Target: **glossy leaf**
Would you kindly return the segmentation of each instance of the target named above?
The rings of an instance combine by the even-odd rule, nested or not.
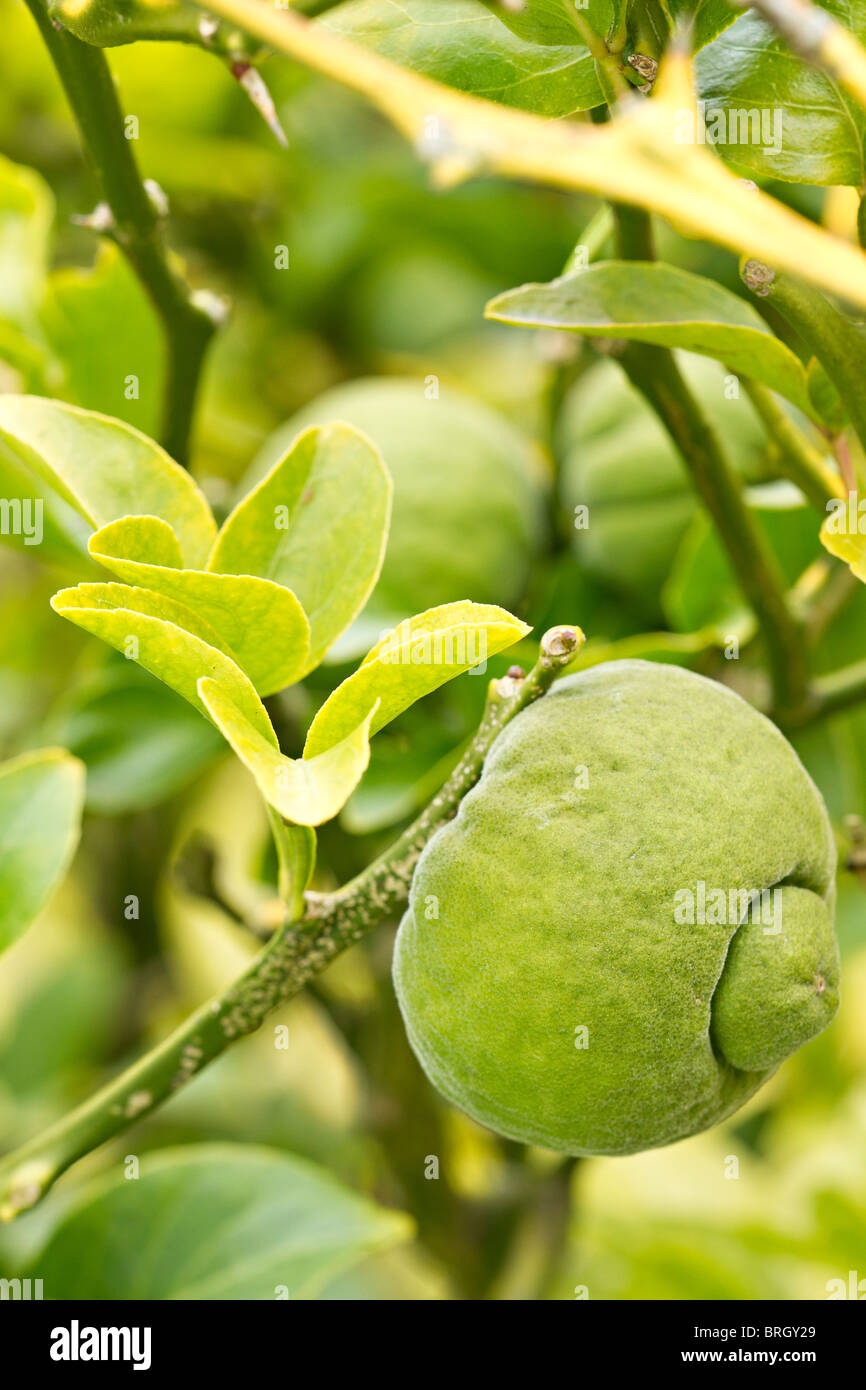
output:
[[[522,5],[504,4],[499,0],[484,0],[487,6],[500,21],[520,37],[537,44],[580,44],[584,42],[581,25],[585,26],[598,36],[606,37],[613,26],[620,21],[626,10],[625,0],[587,0],[583,6],[572,8],[561,0],[525,0]]]
[[[786,397],[807,414],[816,415],[807,391],[805,370],[794,353],[776,338],[752,306],[715,282],[667,264],[611,261],[599,263],[546,284],[529,284],[498,296],[487,306],[486,317],[520,326],[573,331],[586,336],[627,339],[687,350],[718,359],[734,373],[750,376]]]
[[[542,115],[556,118],[599,105],[604,99],[592,56],[558,3],[559,19],[552,10],[545,32],[560,35],[541,44],[508,20],[504,24],[479,0],[376,0],[349,0],[324,18],[327,27],[410,70],[457,89]],[[610,5],[599,6],[595,7],[609,11]]]
[[[376,706],[341,740],[319,755],[293,759],[288,758],[254,727],[217,680],[201,679],[198,689],[202,703],[237,755],[250,770],[268,804],[285,819],[299,826],[316,826],[333,818],[342,808],[361,778],[369,762],[369,734]],[[299,861],[293,856],[294,863],[284,856],[284,866],[297,874]]]
[[[56,1299],[121,1300],[271,1301],[281,1296],[294,1300],[315,1298],[330,1277],[366,1255],[409,1237],[412,1222],[400,1212],[388,1211],[359,1196],[315,1166],[275,1150],[224,1144],[210,1144],[164,1151],[143,1160],[139,1177],[133,1183],[114,1173],[95,1182],[80,1201],[63,1219],[37,1261],[39,1274]]]
[[[221,650],[218,638],[206,622],[176,600],[146,590],[118,584],[85,584],[58,592],[50,602],[57,613],[96,636],[156,676],[207,715],[208,711],[200,699],[196,684],[202,676],[214,679],[262,738],[276,746],[276,738],[266,712],[251,683],[228,653]]]
[[[310,648],[305,669],[312,669],[362,609],[376,582],[384,556],[391,510],[391,479],[377,450],[363,434],[346,425],[334,424],[304,431],[281,459],[230,515],[217,537],[207,568],[222,575],[256,575],[294,591],[310,621]]]
[[[267,579],[241,574],[222,574],[179,568],[182,558],[176,536],[168,524],[155,516],[125,517],[100,529],[90,539],[89,550],[93,558],[129,585],[144,587],[184,604],[206,621],[219,638],[219,646],[233,657],[261,694],[268,695],[298,680],[306,668],[309,649],[309,624],[297,597],[286,588]]]
[[[733,23],[740,13],[739,9],[723,0],[663,0],[674,24],[692,23],[690,34],[693,52],[697,52],[708,44]]]
[[[314,757],[339,743],[377,706],[370,729],[372,735],[425,695],[520,640],[532,629],[500,607],[463,602],[437,607],[406,621],[386,634],[368,654],[361,666],[334,691],[318,712],[308,732],[304,757]]]
[[[32,496],[40,496],[40,480],[96,529],[127,514],[159,516],[175,529],[187,565],[204,565],[217,530],[207,502],[188,473],[174,462],[158,445],[127,424],[60,402],[32,396],[0,396],[0,478],[5,460],[32,478]]]
[[[749,11],[699,55],[697,69],[699,96],[706,105],[709,126],[714,112],[724,113],[725,141],[716,145],[717,152],[731,164],[755,176],[822,185],[846,184],[861,187],[866,180],[864,154],[865,112],[838,82],[796,55],[774,28],[755,11]],[[821,8],[831,13],[862,42],[866,39],[866,9],[843,0],[821,0]],[[730,113],[764,113],[764,131],[751,120],[742,122]],[[733,127],[736,143],[729,139]]]
[[[39,913],[66,870],[78,841],[84,790],[84,765],[61,749],[51,748],[25,754],[0,765],[0,951],[9,946]]]

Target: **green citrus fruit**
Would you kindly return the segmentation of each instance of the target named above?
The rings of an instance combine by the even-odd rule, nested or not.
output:
[[[432,1083],[474,1118],[509,1137],[575,1154],[623,1154],[669,1143],[706,1128],[736,1110],[793,1051],[828,1024],[838,1004],[838,959],[833,927],[835,851],[831,827],[820,795],[785,738],[769,721],[725,687],[677,667],[623,660],[568,677],[504,728],[455,818],[436,833],[421,856],[395,949],[394,982],[411,1043]]]
[[[299,431],[311,425],[343,420],[366,433],[378,446],[395,483],[392,522],[384,565],[370,606],[376,613],[402,618],[441,604],[468,598],[513,607],[524,595],[530,567],[543,533],[541,466],[533,447],[519,430],[486,405],[446,386],[438,399],[426,399],[424,381],[392,378],[366,378],[330,389],[299,412],[267,441],[252,470],[258,477],[282,456]]]
[[[580,504],[588,508],[588,526],[572,531],[575,550],[585,569],[641,605],[646,613],[658,616],[659,595],[679,543],[699,509],[694,490],[676,447],[649,405],[614,362],[603,361],[594,366],[570,393],[563,414],[559,443],[562,466],[560,494],[569,517]],[[726,398],[725,374],[716,362],[681,353],[677,359],[691,387],[746,480],[757,480],[766,475],[767,436],[746,397]]]

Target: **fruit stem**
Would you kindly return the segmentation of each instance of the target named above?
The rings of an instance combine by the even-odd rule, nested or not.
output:
[[[461,801],[480,776],[486,754],[505,725],[529,704],[542,696],[584,643],[584,634],[576,626],[558,626],[543,634],[537,663],[527,675],[512,674],[490,682],[485,709],[474,738],[451,775],[423,812],[386,852],[340,890],[327,894],[306,892],[302,918],[282,924],[236,982],[200,1008],[162,1042],[66,1117],[0,1162],[0,1220],[9,1220],[36,1204],[70,1165],[154,1110],[233,1043],[255,1031],[272,1011],[286,1002],[366,932],[406,904],[414,868],[424,846],[439,827],[456,813]]]
[[[663,347],[631,341],[618,359],[635,388],[643,395],[670,435],[684,461],[694,487],[716,525],[741,588],[758,620],[768,658],[774,710],[785,716],[806,704],[808,675],[802,631],[787,602],[784,579],[777,560],[744,499],[740,482],[716,432],[682,375],[672,351]],[[643,211],[614,204],[620,255],[625,259],[654,260],[650,219]]]

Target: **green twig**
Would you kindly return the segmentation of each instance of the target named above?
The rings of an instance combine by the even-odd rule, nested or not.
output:
[[[282,925],[238,981],[198,1010],[167,1039],[77,1109],[0,1163],[0,1219],[8,1220],[38,1202],[60,1174],[76,1161],[157,1107],[233,1043],[257,1030],[265,1018],[329,965],[335,957],[406,903],[412,875],[421,851],[436,830],[454,815],[463,797],[479,778],[486,754],[502,728],[527,705],[544,694],[585,639],[579,628],[557,627],[543,636],[538,662],[528,675],[513,673],[491,685],[483,718],[469,747],[439,794],[394,845],[344,888],[332,894],[307,893],[303,918]]]
[[[609,205],[605,204],[595,213],[586,226],[564,265],[562,274],[567,275],[591,262],[600,255],[613,233],[614,223],[612,211]]]
[[[798,486],[817,511],[826,517],[826,503],[832,498],[846,499],[846,491],[839,476],[827,466],[826,460],[766,388],[750,378],[742,378],[742,384],[771,437],[781,452],[781,471]]]
[[[129,140],[125,137],[124,122],[113,77],[103,52],[56,28],[48,17],[43,0],[26,0],[51,56],[77,122],[87,157],[94,169],[109,216],[105,220],[94,219],[94,225],[114,239],[128,259],[160,318],[167,348],[167,372],[163,408],[162,444],[181,463],[187,463],[196,395],[206,350],[217,325],[215,315],[202,306],[172,264],[163,242],[162,227],[163,211],[142,181]]]
[[[840,563],[828,554],[815,563],[825,568],[821,581],[807,594],[803,609],[807,638],[811,647],[815,647],[860,588],[862,583],[845,563]]]
[[[850,708],[866,700],[866,659],[815,679],[814,686],[816,704],[811,719],[823,718]]]
[[[633,384],[641,391],[667,428],[684,459],[698,493],[716,525],[740,585],[757,618],[767,651],[775,711],[782,717],[797,709],[806,699],[807,677],[804,642],[800,628],[786,601],[784,581],[776,559],[742,497],[740,487],[716,435],[681,374],[670,352],[632,343],[621,360]]]
[[[743,499],[740,483],[727,458],[716,433],[682,375],[672,353],[666,348],[630,342],[619,359],[630,380],[648,401],[668,431],[681,454],[696,489],[716,525],[740,585],[757,618],[767,652],[775,708],[782,716],[798,709],[806,699],[808,680],[804,644],[800,627],[786,601],[784,580],[775,556]],[[649,217],[638,210],[615,205],[620,255],[628,259],[654,260]]]
[[[787,274],[776,272],[770,267],[753,259],[744,262],[741,271],[743,281],[759,298],[772,304],[822,365],[844,404],[853,427],[862,445],[866,450],[866,392],[862,389],[866,370],[866,332],[829,301],[821,292]]]

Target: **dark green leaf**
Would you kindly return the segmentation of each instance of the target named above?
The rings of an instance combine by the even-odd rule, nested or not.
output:
[[[242,1301],[315,1298],[327,1279],[369,1253],[407,1238],[411,1222],[401,1213],[385,1210],[351,1192],[315,1166],[272,1150],[228,1145],[202,1145],[187,1149],[167,1150],[145,1161],[136,1181],[113,1175],[97,1181],[78,1206],[62,1221],[37,1263],[47,1296],[54,1299]]]
[[[6,948],[29,926],[66,870],[78,840],[85,774],[81,763],[61,749],[46,749],[26,754],[0,765],[0,951]]]
[[[484,0],[487,7],[516,34],[532,43],[545,45],[582,44],[587,29],[604,39],[625,14],[627,0],[588,0],[579,6],[570,4],[565,0],[526,0],[520,5],[503,3],[499,0]]]
[[[693,51],[696,52],[708,44],[720,33],[729,27],[739,15],[740,10],[723,0],[665,0],[673,23],[692,22],[694,27],[691,32]]]
[[[815,415],[806,386],[806,374],[801,362],[789,348],[776,338],[752,306],[715,282],[665,263],[601,262],[547,284],[530,284],[501,294],[488,305],[487,316],[502,322],[531,327],[572,331],[588,336],[634,340],[691,351],[720,360],[736,374],[752,377],[785,396],[807,414]]]
[[[409,69],[460,90],[549,117],[558,117],[599,105],[603,99],[592,57],[566,16],[562,5],[551,6],[549,20],[542,16],[546,38],[542,47],[531,32],[521,34],[515,16],[508,15],[507,28],[477,0],[350,0],[325,17],[324,23],[331,29]],[[594,6],[609,13],[611,5],[591,0]]]
[[[862,186],[866,178],[863,147],[866,130],[866,113],[839,83],[793,53],[774,28],[755,11],[748,12],[700,54],[697,61],[698,94],[705,105],[708,131],[716,120],[726,139],[717,141],[718,154],[740,169],[756,176],[808,184]],[[844,0],[821,0],[821,7],[831,13],[863,42],[866,37],[866,8]]]
[[[111,662],[74,689],[52,716],[44,732],[82,760],[87,768],[87,809],[112,816],[157,805],[182,788],[226,750],[222,736],[185,701],[131,662]]]

